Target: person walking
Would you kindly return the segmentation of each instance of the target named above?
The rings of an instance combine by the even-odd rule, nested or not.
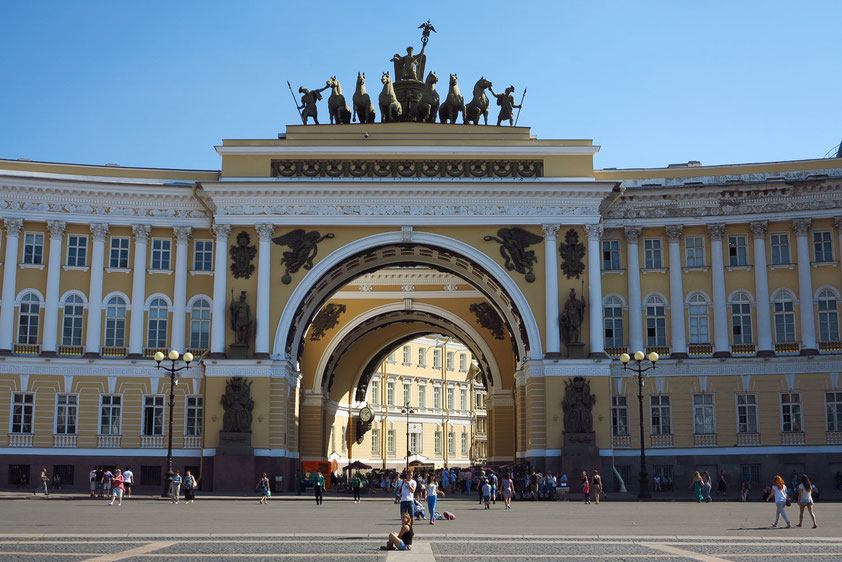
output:
[[[130,464],[123,473],[125,493],[124,494],[125,497],[131,497],[131,493],[132,487],[134,483],[133,475]]]
[[[322,505],[323,501],[323,494],[325,483],[325,478],[320,471],[317,471],[317,475],[314,479],[314,493],[317,506],[318,505]]]
[[[122,505],[122,501],[124,492],[124,478],[121,469],[117,468],[111,479],[112,486],[111,487],[111,493],[112,499],[108,505],[112,507],[116,499],[118,507]]]
[[[817,528],[817,522],[814,510],[814,502],[812,496],[812,492],[813,486],[807,474],[801,474],[801,482],[798,487],[798,497],[797,501],[799,506],[799,521],[796,527],[801,527],[803,522],[805,508],[807,510],[813,522],[813,529]]]
[[[193,504],[195,496],[194,495],[197,482],[195,478],[191,473],[190,469],[186,469],[183,481],[182,487],[184,491],[184,498],[186,504]]]
[[[266,472],[263,472],[256,486],[256,489],[261,496],[259,504],[267,504],[270,492],[269,491],[269,480]]]
[[[603,491],[602,479],[598,472],[595,468],[593,472],[592,483],[592,488],[594,496],[595,502],[598,505],[600,502],[600,495]]]
[[[354,503],[360,503],[360,494],[362,483],[359,472],[357,472],[354,476],[351,481],[351,487],[353,494]]]
[[[411,519],[414,512],[414,497],[416,486],[416,482],[404,471],[401,476],[401,481],[399,486],[400,504],[400,514],[408,513]]]
[[[581,484],[584,497],[584,504],[590,504],[590,481],[586,471],[582,471],[582,480]]]
[[[179,503],[179,495],[182,482],[182,478],[180,475],[179,471],[176,471],[170,485],[170,495],[171,503],[175,504]]]
[[[40,476],[39,487],[33,491],[33,495],[36,495],[38,492],[43,490],[45,496],[49,496],[48,487],[49,479],[47,475],[47,471],[46,467],[43,467]]]
[[[489,483],[491,487],[491,496],[492,504],[496,505],[496,500],[498,488],[499,481],[497,475],[493,471],[489,471]]]
[[[429,479],[426,486],[426,494],[428,509],[430,516],[430,524],[434,526],[436,518],[436,511],[438,495],[440,494],[444,496],[444,491],[439,489],[434,474]]]
[[[482,485],[481,489],[482,493],[482,501],[484,504],[484,509],[490,509],[490,507],[492,488],[487,478]]]
[[[712,485],[711,477],[709,472],[705,471],[702,476],[702,496],[705,502],[708,503],[712,501],[711,495]]]
[[[93,498],[95,497],[96,487],[96,467],[89,472],[90,497]]]
[[[702,493],[702,476],[697,470],[694,474],[691,484],[687,487],[694,489],[695,498],[697,503],[701,503],[703,498]]]
[[[514,487],[514,483],[511,477],[511,474],[507,472],[504,477],[501,483],[502,495],[505,505],[505,509],[511,509],[511,501]]]
[[[776,513],[775,520],[771,527],[776,527],[781,516],[787,524],[785,528],[790,528],[791,524],[785,512],[785,507],[789,505],[790,501],[787,494],[787,488],[781,476],[776,475],[773,480],[772,491],[773,493],[765,500],[768,501],[774,497],[776,508]]]
[[[726,482],[724,470],[721,470],[720,472],[717,490],[717,494],[721,496],[727,496],[727,482]]]

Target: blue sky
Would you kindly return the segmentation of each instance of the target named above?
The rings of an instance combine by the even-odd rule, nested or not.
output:
[[[529,87],[520,121],[541,138],[590,138],[603,147],[595,162],[598,167],[649,167],[690,160],[711,164],[818,158],[842,140],[842,2],[709,1],[701,2],[500,1],[464,2],[271,2],[267,1],[17,2],[0,2],[0,157],[66,162],[163,167],[217,169],[221,163],[213,148],[223,138],[275,138],[285,125],[299,122],[287,85],[321,87],[329,76],[336,74],[350,98],[357,71],[367,72],[371,92],[379,92],[379,75],[392,67],[389,58],[409,45],[420,47],[418,24],[430,17],[437,30],[427,47],[427,69],[436,71],[445,90],[448,73],[458,73],[463,93],[482,75],[493,81],[497,92],[513,83],[518,95]],[[326,101],[319,110],[326,121]]]

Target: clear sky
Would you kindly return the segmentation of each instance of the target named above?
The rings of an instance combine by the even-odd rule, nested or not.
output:
[[[541,138],[590,138],[603,147],[596,160],[597,167],[651,167],[697,159],[706,164],[820,158],[842,139],[842,1],[576,1],[332,1],[64,1],[5,1],[0,6],[0,158],[160,167],[218,169],[221,163],[213,148],[223,138],[276,138],[286,125],[300,122],[287,86],[317,88],[335,73],[350,100],[358,70],[366,72],[371,93],[379,93],[381,72],[393,69],[388,59],[411,44],[420,49],[420,23],[430,17],[437,30],[427,46],[427,69],[436,71],[443,100],[449,73],[457,73],[465,96],[480,75],[492,80],[498,92],[513,83],[518,98],[529,87],[520,121]],[[326,96],[319,113],[327,122]]]

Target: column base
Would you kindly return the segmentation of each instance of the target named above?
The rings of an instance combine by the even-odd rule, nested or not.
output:
[[[689,359],[689,357],[688,353],[684,352],[673,352],[669,354],[668,358],[671,359]]]
[[[712,357],[715,358],[731,358],[732,356],[731,352],[725,351],[715,351]]]
[[[813,348],[804,348],[800,350],[800,355],[803,356],[809,356],[818,355],[819,353],[817,349]]]
[[[775,356],[775,352],[771,350],[760,350],[756,352],[756,356],[759,357],[773,357]]]

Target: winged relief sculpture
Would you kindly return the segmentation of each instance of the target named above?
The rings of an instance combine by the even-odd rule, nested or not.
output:
[[[518,227],[502,228],[498,230],[497,237],[491,236],[485,236],[484,241],[495,241],[501,244],[500,252],[505,261],[506,269],[516,271],[525,275],[525,280],[530,283],[535,281],[535,276],[533,272],[533,266],[538,260],[534,251],[526,249],[530,246],[543,241],[543,237]]]
[[[317,244],[326,239],[335,238],[333,233],[322,235],[317,231],[306,231],[302,229],[297,229],[271,240],[276,244],[289,247],[291,251],[284,251],[281,264],[287,268],[281,280],[285,284],[290,284],[292,280],[291,275],[303,268],[309,271],[313,266],[313,260],[317,254]]]

